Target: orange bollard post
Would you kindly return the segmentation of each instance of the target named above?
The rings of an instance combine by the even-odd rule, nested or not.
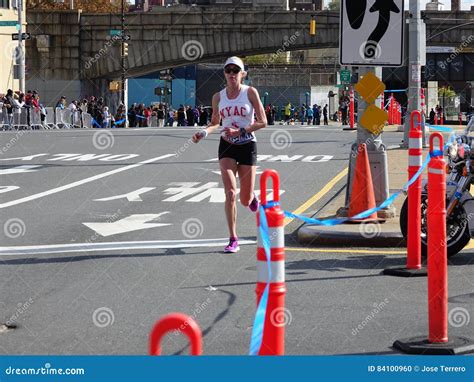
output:
[[[408,218],[407,241],[407,258],[406,267],[396,267],[384,269],[383,273],[387,275],[406,277],[418,277],[427,275],[426,268],[422,268],[421,261],[421,207],[422,179],[420,175],[415,182],[408,188]],[[412,179],[422,166],[422,115],[420,111],[416,110],[410,114],[409,148],[408,151],[409,156],[408,165],[408,180]]]
[[[450,355],[470,353],[474,352],[474,342],[467,337],[453,337],[448,340],[447,269],[446,220],[446,211],[445,207],[446,201],[445,162],[443,155],[443,136],[439,133],[433,133],[430,137],[430,152],[431,158],[428,168],[428,209],[427,213],[428,235],[428,320],[429,334],[427,339],[425,336],[396,341],[393,346],[401,351],[412,354],[439,355]]]
[[[428,293],[429,315],[429,341],[432,343],[443,343],[448,341],[447,316],[447,258],[446,235],[446,205],[445,161],[443,157],[443,136],[439,133],[435,133],[430,136],[430,152],[432,158],[428,166],[428,196],[429,200],[427,213],[428,231]]]
[[[285,347],[285,326],[291,317],[285,307],[285,296],[286,292],[285,277],[285,254],[284,231],[284,214],[279,205],[267,206],[266,187],[268,178],[272,178],[273,184],[273,198],[275,203],[279,203],[279,174],[274,170],[265,170],[260,179],[261,197],[261,203],[264,208],[269,231],[271,270],[271,278],[269,278],[266,254],[260,234],[260,208],[257,214],[258,237],[257,260],[257,283],[256,287],[257,301],[258,305],[266,287],[269,283],[268,301],[264,324],[262,343],[258,355],[284,355]]]
[[[440,113],[440,125],[444,125],[444,109],[443,112]]]
[[[171,331],[178,331],[183,333],[189,338],[191,345],[191,355],[202,355],[202,335],[201,330],[195,320],[191,317],[181,313],[170,313],[159,320],[154,326],[151,332],[149,340],[149,355],[161,355],[161,341],[165,334]]]
[[[438,125],[438,113],[435,113],[434,121],[434,125]]]

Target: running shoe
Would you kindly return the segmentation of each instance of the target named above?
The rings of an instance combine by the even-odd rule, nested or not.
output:
[[[239,251],[240,249],[237,238],[230,238],[229,243],[224,249],[224,253],[235,253]]]
[[[257,198],[255,194],[254,193],[254,197],[252,201],[249,205],[249,209],[253,212],[256,212],[258,210],[259,204],[258,198]]]

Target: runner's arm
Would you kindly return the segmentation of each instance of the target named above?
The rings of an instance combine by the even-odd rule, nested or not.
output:
[[[247,133],[251,133],[255,131],[267,127],[267,120],[265,111],[260,99],[258,92],[254,87],[250,87],[248,91],[248,97],[250,102],[255,110],[256,118],[255,122],[251,125],[246,127]]]
[[[214,93],[212,100],[212,112],[211,123],[204,129],[194,134],[192,138],[193,142],[196,143],[200,141],[204,136],[202,132],[205,131],[205,136],[211,133],[220,127],[219,103],[220,99],[220,93]]]

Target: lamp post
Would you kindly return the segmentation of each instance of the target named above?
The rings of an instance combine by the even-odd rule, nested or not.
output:
[[[309,105],[310,101],[310,94],[311,93],[307,92],[305,94],[306,99],[306,103],[307,107],[311,106]]]
[[[267,93],[266,91],[263,96],[264,100],[264,102],[263,102],[265,109],[267,105],[267,98],[269,95],[268,91]]]
[[[121,101],[123,105],[125,105],[125,110],[127,110],[127,104],[126,106],[125,103],[125,51],[124,47],[125,23],[124,0],[121,0]]]

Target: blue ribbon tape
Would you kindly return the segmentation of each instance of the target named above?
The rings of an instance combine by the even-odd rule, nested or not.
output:
[[[405,92],[409,89],[396,89],[394,90],[387,90],[383,91],[386,93],[399,92]]]
[[[115,121],[115,125],[121,124],[125,122],[127,120],[125,118],[118,121]]]
[[[433,125],[427,124],[425,125],[430,127],[429,128],[436,131],[447,132],[451,132],[454,130],[451,127],[439,125]]]
[[[92,123],[97,126],[97,127],[102,128],[102,127],[93,117],[92,119]]]
[[[295,214],[288,211],[284,211],[284,215],[289,218],[301,220],[306,223],[327,226],[332,226],[340,224],[353,219],[363,219],[382,209],[387,207],[392,204],[395,200],[403,191],[407,191],[410,186],[417,180],[429,163],[432,157],[444,155],[442,150],[433,150],[425,159],[421,167],[413,177],[402,187],[402,191],[399,191],[393,194],[383,202],[379,206],[360,213],[352,217],[327,219],[323,220],[317,219]],[[268,304],[269,286],[268,281],[265,289],[259,302],[254,320],[249,355],[257,355],[262,345],[265,319]],[[260,205],[260,224],[259,231],[266,257],[268,273],[268,280],[271,280],[271,267],[270,244],[267,220],[266,219],[265,210],[281,204],[278,202],[270,201],[264,205]]]
[[[146,119],[146,117],[139,115],[135,114],[135,117],[138,118],[142,119]],[[133,115],[133,113],[128,113],[128,115]]]
[[[266,219],[265,208],[269,208],[261,205],[260,208],[260,224],[259,231],[266,257],[268,273],[267,284],[260,300],[258,306],[253,325],[250,347],[249,355],[257,355],[261,347],[263,338],[264,326],[267,307],[268,303],[269,285],[269,280],[271,280],[271,267],[270,244],[267,221]],[[267,206],[272,203],[274,202],[269,202]]]

